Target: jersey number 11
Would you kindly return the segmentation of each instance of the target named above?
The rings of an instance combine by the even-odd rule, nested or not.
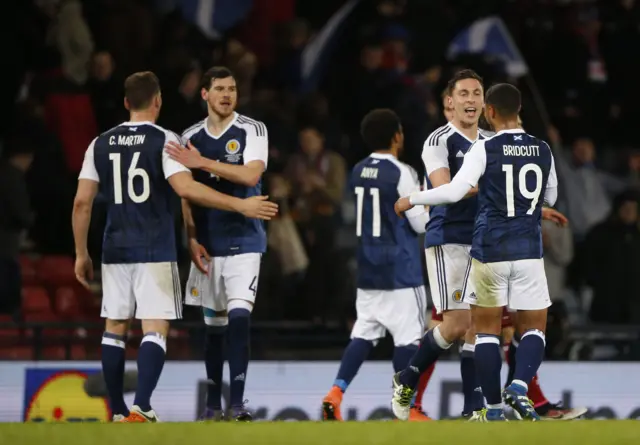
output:
[[[372,214],[373,218],[372,223],[372,237],[381,237],[380,199],[379,188],[369,188],[372,202]],[[356,234],[359,238],[362,234],[362,227],[363,209],[365,189],[364,187],[355,187],[355,192],[357,201],[356,230]]]

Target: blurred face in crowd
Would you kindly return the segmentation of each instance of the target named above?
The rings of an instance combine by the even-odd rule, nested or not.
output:
[[[384,52],[382,48],[377,46],[368,46],[363,49],[361,55],[361,63],[364,68],[368,70],[373,70],[377,69],[382,65]]]
[[[595,158],[595,149],[593,143],[590,139],[586,138],[579,138],[574,142],[573,147],[573,154],[575,162],[579,165],[583,165],[592,163]]]
[[[484,97],[483,88],[480,82],[475,79],[470,78],[460,80],[456,83],[449,100],[449,105],[453,107],[454,111],[454,121],[464,127],[469,127],[477,124],[484,106]]]
[[[618,211],[618,215],[621,221],[625,225],[635,225],[638,221],[638,203],[635,201],[624,201]]]
[[[236,82],[233,77],[212,79],[210,88],[207,90],[203,88],[201,92],[202,99],[206,101],[210,110],[222,118],[225,118],[229,116],[234,112],[237,102],[237,93]]]
[[[305,128],[300,132],[299,137],[299,141],[302,152],[311,158],[315,157],[323,150],[324,146],[324,140],[322,135],[316,129],[312,128]]]
[[[452,121],[454,117],[455,113],[455,110],[452,104],[452,100],[450,96],[445,96],[443,99],[443,113],[447,121],[448,122]]]
[[[94,54],[92,62],[92,74],[95,79],[102,82],[106,81],[110,79],[113,73],[114,69],[114,61],[110,53],[103,51]]]

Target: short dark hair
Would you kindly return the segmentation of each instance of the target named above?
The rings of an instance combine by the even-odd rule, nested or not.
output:
[[[203,75],[201,79],[201,89],[210,90],[212,83],[215,79],[222,79],[231,77],[235,79],[233,72],[229,68],[222,66],[215,66],[208,69]]]
[[[521,106],[521,92],[514,86],[507,83],[501,83],[492,86],[486,93],[485,104],[493,107],[500,116],[507,117],[518,116]]]
[[[477,74],[474,70],[468,69],[464,69],[455,73],[452,78],[448,81],[446,90],[446,95],[452,95],[455,88],[457,82],[467,79],[476,79],[483,87],[483,81],[482,77]]]
[[[158,78],[152,71],[146,71],[142,72],[137,72],[127,77],[124,84],[125,97],[127,100],[131,110],[141,110],[150,106],[152,100],[160,91],[160,83]]]
[[[366,145],[371,151],[384,150],[390,149],[394,136],[401,131],[401,123],[397,114],[393,111],[389,109],[376,109],[369,112],[363,119],[361,125],[361,135]]]

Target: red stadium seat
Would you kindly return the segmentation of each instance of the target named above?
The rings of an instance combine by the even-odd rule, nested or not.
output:
[[[75,285],[77,282],[75,277],[74,264],[73,258],[65,256],[44,256],[39,260],[37,267],[37,272],[38,278],[42,283],[52,287],[56,287],[66,285]]]
[[[22,332],[19,328],[15,328],[0,328],[0,347],[5,347],[14,345],[20,342],[22,338]],[[12,317],[8,315],[0,315],[0,324],[9,323],[13,323]]]
[[[10,347],[0,347],[0,360],[22,360],[24,361],[33,359],[33,348],[29,346],[14,346]]]
[[[25,255],[21,255],[19,259],[21,270],[21,277],[23,285],[36,285],[38,282],[35,265],[34,261],[29,257]]]
[[[47,290],[41,286],[27,286],[22,288],[22,309],[25,314],[32,313],[47,313],[51,311],[51,302]]]
[[[43,327],[41,340],[46,343],[57,342],[72,335],[74,329],[59,327]],[[41,312],[39,313],[35,313],[25,314],[24,317],[25,322],[30,323],[54,323],[62,321],[55,313],[49,312],[47,313]],[[27,337],[34,338],[36,334],[35,327],[31,329],[27,330]]]
[[[44,348],[41,353],[40,358],[44,360],[67,360],[66,348],[63,344],[63,346],[49,346]],[[71,345],[70,356],[69,358],[72,360],[86,360],[86,352],[82,346],[78,345]]]
[[[55,293],[55,312],[61,317],[65,319],[77,319],[82,312],[82,310],[77,293],[74,287],[68,286],[64,286],[57,289]]]

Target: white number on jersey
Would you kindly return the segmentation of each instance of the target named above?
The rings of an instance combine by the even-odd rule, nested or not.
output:
[[[539,199],[542,186],[543,174],[541,168],[536,164],[530,163],[524,165],[520,170],[518,177],[518,185],[519,193],[526,199],[531,201],[531,205],[526,214],[531,215],[534,211]],[[506,190],[507,212],[507,217],[515,217],[514,182],[513,165],[509,164],[504,164],[502,168],[506,175]],[[531,191],[527,189],[526,180],[526,176],[529,171],[535,173],[535,189]]]
[[[371,188],[370,193],[372,201],[372,211],[373,215],[372,228],[372,237],[381,237],[380,197],[378,188]],[[362,225],[364,193],[364,187],[355,187],[355,191],[357,200],[356,230],[356,234],[359,238],[362,233]]]
[[[136,167],[140,156],[140,152],[134,152],[128,171],[127,191],[130,199],[135,203],[141,203],[146,201],[150,195],[150,180],[148,174],[144,169]],[[121,179],[121,153],[110,153],[109,158],[112,162],[113,166],[114,194],[114,200],[115,204],[123,204],[123,195]],[[142,193],[136,194],[133,185],[134,177],[140,177],[142,181]]]

